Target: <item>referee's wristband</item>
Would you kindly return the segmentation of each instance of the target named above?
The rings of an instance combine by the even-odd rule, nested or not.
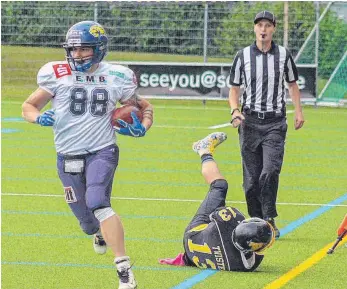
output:
[[[235,108],[231,110],[231,114],[232,116],[235,111],[239,111],[240,112],[239,108]]]

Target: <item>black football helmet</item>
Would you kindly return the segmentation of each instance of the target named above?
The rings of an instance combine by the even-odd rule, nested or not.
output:
[[[274,229],[271,224],[259,218],[250,218],[244,220],[233,230],[232,237],[232,241],[236,248],[240,251],[244,253],[255,252],[259,253],[264,251],[267,248],[271,246],[275,239],[275,233]]]

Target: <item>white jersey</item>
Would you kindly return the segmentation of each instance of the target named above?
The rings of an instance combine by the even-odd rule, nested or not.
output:
[[[89,152],[93,152],[115,143],[116,139],[115,132],[111,124],[112,111],[115,109],[117,102],[124,102],[134,94],[137,87],[137,82],[134,72],[128,68],[120,65],[114,65],[104,62],[100,63],[96,71],[92,73],[87,73],[72,71],[66,61],[60,61],[58,62],[50,62],[43,66],[38,73],[37,80],[39,87],[47,91],[53,95],[52,103],[52,107],[55,113],[54,134],[54,139],[57,152],[64,154],[74,155],[85,154]]]

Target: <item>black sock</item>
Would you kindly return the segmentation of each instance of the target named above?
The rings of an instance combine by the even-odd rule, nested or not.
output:
[[[201,162],[202,164],[207,161],[214,161],[213,156],[210,154],[203,154],[201,157]]]

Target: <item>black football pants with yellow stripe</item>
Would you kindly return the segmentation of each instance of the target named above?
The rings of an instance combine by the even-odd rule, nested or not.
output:
[[[199,225],[204,224],[209,224],[210,222],[209,215],[215,211],[219,207],[225,206],[225,201],[228,189],[228,184],[226,180],[222,179],[217,179],[210,184],[209,190],[204,200],[199,207],[196,213],[187,227],[185,231],[186,232]]]

